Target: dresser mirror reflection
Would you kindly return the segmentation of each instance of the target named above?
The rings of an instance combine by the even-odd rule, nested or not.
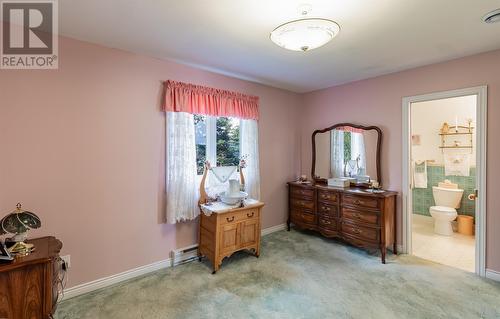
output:
[[[380,150],[382,138],[382,133],[379,127],[373,126],[365,126],[348,123],[340,123],[324,129],[314,131],[312,138],[312,155],[313,153],[311,176],[315,182],[325,182],[330,178],[347,177],[351,178],[351,183],[359,186],[368,185],[374,181],[381,185],[380,158]]]

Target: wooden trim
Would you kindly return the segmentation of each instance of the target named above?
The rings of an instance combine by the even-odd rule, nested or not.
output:
[[[311,177],[315,182],[320,183],[326,183],[326,179],[316,175],[315,171],[316,153],[316,149],[315,136],[319,133],[325,133],[334,129],[338,127],[349,126],[367,131],[371,130],[375,130],[378,134],[376,155],[377,161],[376,165],[377,173],[377,179],[380,185],[382,185],[381,164],[381,150],[382,138],[383,134],[380,128],[376,126],[366,126],[350,123],[339,123],[323,129],[315,130],[312,135],[312,158]]]

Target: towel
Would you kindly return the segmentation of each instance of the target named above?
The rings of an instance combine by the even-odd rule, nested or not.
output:
[[[428,187],[427,170],[427,164],[425,160],[421,161],[416,160],[418,161],[415,161],[413,167],[414,167],[413,171],[414,187],[417,188],[424,188],[424,189]]]
[[[470,154],[456,153],[445,153],[444,158],[445,176],[470,176]]]

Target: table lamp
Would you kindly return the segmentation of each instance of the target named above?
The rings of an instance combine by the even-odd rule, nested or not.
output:
[[[34,244],[25,243],[27,236],[27,232],[31,229],[38,229],[41,225],[41,220],[37,215],[31,212],[22,210],[22,205],[18,203],[15,210],[0,220],[0,235],[9,233],[14,235],[13,237],[6,239],[6,245],[13,244],[9,249],[12,254],[23,255],[28,255],[34,248]]]

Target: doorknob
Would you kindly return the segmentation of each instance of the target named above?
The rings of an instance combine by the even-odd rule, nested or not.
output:
[[[478,190],[476,189],[474,193],[468,195],[468,199],[472,201],[475,201],[478,197]]]

